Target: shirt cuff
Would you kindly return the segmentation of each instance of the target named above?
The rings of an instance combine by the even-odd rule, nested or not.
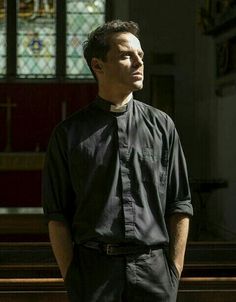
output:
[[[45,213],[44,215],[44,219],[47,224],[51,221],[58,221],[67,223],[67,220],[63,214],[59,213]]]
[[[177,201],[168,206],[170,207],[169,208],[167,212],[166,211],[166,216],[169,216],[173,214],[178,213],[185,214],[189,216],[193,216],[193,208],[191,203],[190,200],[186,200],[184,201]]]

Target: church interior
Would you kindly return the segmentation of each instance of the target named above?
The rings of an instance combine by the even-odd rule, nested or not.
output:
[[[144,89],[134,94],[136,98],[168,113],[174,121],[179,133],[187,161],[194,211],[194,216],[191,221],[185,264],[179,287],[178,302],[203,302],[236,301],[236,141],[235,137],[236,119],[236,0],[185,0],[181,1],[161,0],[142,1],[138,0],[45,0],[0,0],[0,189],[0,302],[15,302],[40,301],[67,301],[64,286],[49,243],[48,231],[43,216],[41,204],[41,175],[47,145],[53,129],[58,123],[93,100],[97,93],[97,86],[83,58],[82,45],[88,33],[106,20],[119,19],[136,21],[140,27],[140,39],[144,53],[145,74]]]

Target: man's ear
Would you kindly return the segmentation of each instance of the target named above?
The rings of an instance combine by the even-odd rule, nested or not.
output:
[[[91,66],[95,74],[99,73],[98,74],[104,73],[103,72],[103,65],[101,60],[97,58],[92,58],[91,62]]]

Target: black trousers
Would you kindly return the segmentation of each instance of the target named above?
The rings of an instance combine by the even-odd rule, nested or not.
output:
[[[174,265],[168,261],[164,249],[153,250],[145,254],[122,256],[108,256],[98,251],[81,246],[75,250],[73,261],[69,267],[65,281],[65,286],[68,293],[69,301],[74,302],[166,302],[176,302],[179,280],[177,271]]]

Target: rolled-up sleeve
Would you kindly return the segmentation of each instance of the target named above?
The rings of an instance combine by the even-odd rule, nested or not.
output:
[[[54,131],[49,142],[48,149],[46,155],[44,167],[43,171],[42,184],[42,203],[45,216],[47,223],[51,220],[64,221],[70,224],[72,223],[73,215],[74,194],[70,179],[70,176],[68,164],[66,142],[66,136],[62,128],[57,127]]]
[[[180,141],[178,134],[172,121],[171,120],[171,124],[169,140],[169,162],[167,192],[167,199],[166,216],[169,216],[175,213],[182,213],[191,216],[193,215],[193,210],[191,202],[191,196],[188,178],[187,168],[185,158]]]

